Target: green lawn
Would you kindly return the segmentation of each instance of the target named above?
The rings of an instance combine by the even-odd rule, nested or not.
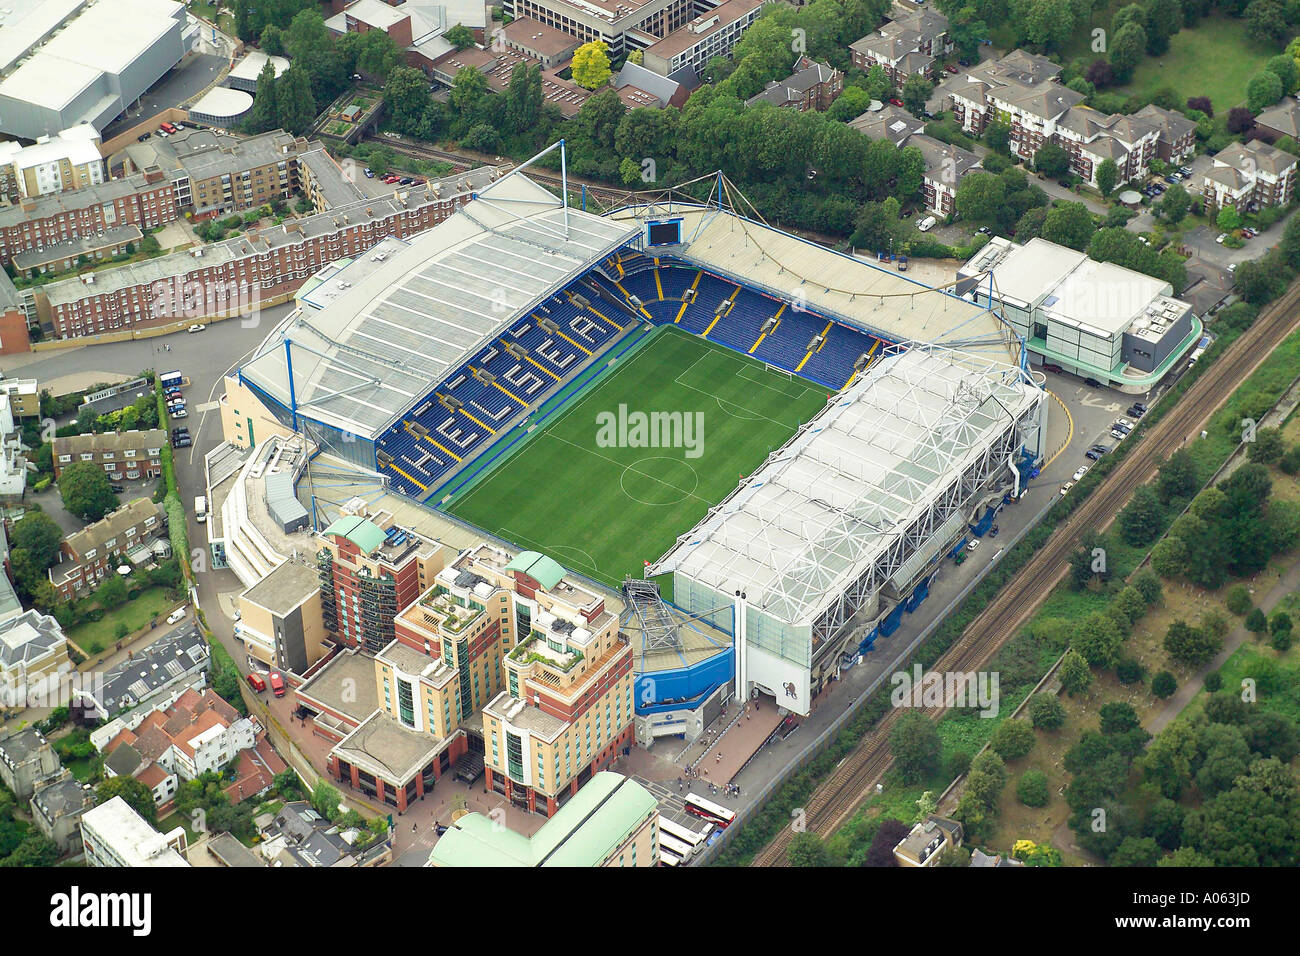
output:
[[[1268,58],[1283,51],[1257,44],[1247,36],[1245,19],[1218,16],[1202,19],[1194,29],[1184,29],[1171,38],[1170,50],[1162,57],[1146,57],[1141,60],[1129,84],[1116,89],[1127,93],[1138,92],[1149,95],[1166,86],[1178,92],[1180,103],[1193,96],[1210,96],[1217,115],[1244,101],[1247,81],[1262,68]]]
[[[625,365],[576,398],[520,451],[449,506],[450,513],[522,546],[540,550],[574,570],[611,584],[643,571],[643,561],[657,559],[713,506],[825,404],[827,389],[771,371],[761,363],[670,326],[628,359]],[[699,435],[698,456],[689,456],[694,447],[631,447],[633,440],[609,448],[600,434],[601,414],[616,417],[621,404],[630,412],[684,413],[682,421],[698,422],[698,432],[678,431],[682,436]]]
[[[100,621],[87,621],[74,627],[67,632],[66,636],[86,653],[95,654],[117,642],[117,626],[119,622],[125,623],[130,634],[141,628],[153,618],[162,618],[176,603],[167,598],[165,588],[154,587],[143,591],[114,612],[106,613]]]

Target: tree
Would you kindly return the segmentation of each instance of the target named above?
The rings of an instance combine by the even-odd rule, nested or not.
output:
[[[1034,166],[1037,171],[1049,178],[1054,179],[1064,176],[1069,170],[1070,155],[1064,148],[1049,140],[1041,145],[1034,156]]]
[[[1241,728],[1235,725],[1209,724],[1201,729],[1198,745],[1201,755],[1200,766],[1195,775],[1195,784],[1205,798],[1211,797],[1229,788],[1234,780],[1246,771],[1252,758],[1251,752]]]
[[[65,467],[59,477],[58,483],[63,504],[67,511],[88,523],[97,521],[118,506],[118,498],[111,488],[109,479],[103,470],[91,462],[78,462]]]
[[[962,179],[956,191],[956,207],[960,215],[967,220],[983,221],[996,220],[1005,200],[1005,186],[1001,178],[990,173],[971,172]]]
[[[506,94],[506,112],[507,122],[512,130],[530,130],[538,121],[543,103],[543,94],[539,66],[520,63],[514,67]]]
[[[1258,429],[1255,433],[1255,440],[1248,445],[1247,452],[1250,461],[1267,465],[1278,462],[1286,451],[1280,429],[1274,428]]]
[[[1010,136],[1010,125],[1000,122],[990,122],[984,132],[984,141],[989,148],[998,153],[1005,154],[1009,152]]]
[[[311,802],[313,809],[323,817],[332,821],[336,820],[343,812],[340,808],[342,798],[338,790],[322,779],[313,790],[311,796]]]
[[[1265,64],[1265,69],[1277,75],[1282,84],[1282,95],[1289,95],[1295,92],[1300,86],[1300,67],[1290,55],[1280,54],[1269,59]]]
[[[128,595],[126,586],[120,575],[114,573],[107,577],[95,592],[95,597],[101,608],[112,611],[127,602]]]
[[[1286,35],[1288,28],[1287,12],[1280,0],[1252,0],[1245,9],[1245,17],[1248,35],[1258,43],[1272,46],[1279,42]]]
[[[902,86],[901,98],[905,108],[915,116],[920,116],[925,110],[926,103],[930,96],[934,86],[929,79],[920,73],[913,73],[907,77]]]
[[[1110,866],[1121,867],[1147,867],[1154,866],[1161,856],[1161,850],[1153,838],[1128,836],[1121,843],[1109,860]]]
[[[1163,586],[1158,576],[1153,571],[1144,568],[1135,575],[1132,580],[1133,585],[1141,595],[1149,607],[1158,604],[1162,597]]]
[[[133,777],[118,775],[107,779],[99,783],[96,788],[96,805],[101,805],[119,796],[152,827],[157,824],[156,807],[152,792],[146,785]]]
[[[1058,202],[1048,213],[1043,226],[1042,238],[1081,251],[1085,249],[1096,228],[1091,215],[1085,206],[1079,202]]]
[[[1127,543],[1134,546],[1143,546],[1152,543],[1163,532],[1164,509],[1156,490],[1150,485],[1141,485],[1120,514],[1120,536]]]
[[[1099,713],[1101,734],[1109,736],[1127,733],[1141,726],[1140,720],[1133,706],[1127,702],[1109,702],[1101,706]]]
[[[1162,699],[1172,696],[1177,690],[1177,680],[1171,672],[1166,670],[1158,673],[1152,678],[1151,689],[1154,695]]]
[[[1055,694],[1039,693],[1031,697],[1027,707],[1028,716],[1033,727],[1042,730],[1054,730],[1064,725],[1066,714],[1064,706]]]
[[[910,711],[902,716],[895,725],[890,734],[890,749],[903,780],[908,783],[916,783],[938,770],[940,765],[941,741],[936,724],[918,711]]]
[[[1119,169],[1112,159],[1106,158],[1098,167],[1096,173],[1096,183],[1103,196],[1109,196],[1113,191],[1119,180]]]
[[[400,131],[409,135],[416,132],[431,102],[426,78],[420,70],[402,66],[394,69],[389,73],[383,89],[385,107],[394,124]]]
[[[1091,685],[1093,676],[1086,660],[1078,651],[1071,649],[1063,657],[1058,673],[1063,688],[1068,695],[1073,696],[1086,692]]]
[[[1188,813],[1184,824],[1185,844],[1201,852],[1220,866],[1295,866],[1300,855],[1300,810],[1297,806],[1297,786],[1291,771],[1278,760],[1270,758],[1253,762],[1246,773],[1237,778],[1232,787],[1201,807]]]
[[[259,47],[269,56],[283,56],[285,52],[283,32],[280,27],[272,23],[265,26],[262,31],[258,43]]]
[[[23,549],[34,567],[43,572],[57,561],[63,535],[62,528],[47,514],[40,511],[29,511],[13,525],[11,533],[11,544],[14,549]]]
[[[1045,807],[1049,801],[1049,792],[1047,778],[1043,771],[1036,769],[1029,769],[1022,776],[1017,785],[1017,796],[1021,803],[1029,807]]]
[[[1153,212],[1160,218],[1172,224],[1178,224],[1184,219],[1190,210],[1192,201],[1190,195],[1184,187],[1179,184],[1175,184],[1170,186],[1162,197],[1153,207]]]
[[[1017,760],[1027,755],[1033,748],[1037,738],[1028,723],[1020,720],[1009,719],[1003,721],[994,733],[990,741],[991,748],[1007,761]]]
[[[1147,35],[1142,25],[1135,21],[1127,23],[1116,32],[1112,38],[1109,53],[1109,60],[1116,83],[1126,83],[1131,77],[1134,69],[1146,50],[1147,44]]]
[[[279,113],[277,103],[277,80],[273,63],[269,59],[264,65],[258,76],[253,106],[247,124],[248,129],[254,133],[262,133],[276,128],[279,124]]]
[[[6,857],[0,862],[0,866],[29,868],[36,867],[53,867],[61,855],[58,845],[38,831],[32,830],[23,838],[21,843]]]
[[[1161,56],[1168,51],[1170,38],[1182,29],[1184,20],[1182,0],[1145,0],[1144,10],[1145,16],[1145,28],[1147,32],[1147,54],[1154,56]]]
[[[1009,777],[1002,757],[993,750],[986,750],[972,761],[971,769],[967,777],[965,793],[987,808],[992,808],[996,803]]]
[[[1195,667],[1212,659],[1222,647],[1223,642],[1222,637],[1216,637],[1202,628],[1193,627],[1180,619],[1176,619],[1169,625],[1163,643],[1165,649],[1173,659],[1187,666]]]
[[[611,73],[607,48],[601,40],[595,40],[578,47],[573,56],[571,68],[571,72],[574,82],[587,89],[593,90],[604,85],[609,81]]]
[[[276,87],[276,107],[279,127],[296,134],[304,133],[311,125],[315,119],[317,112],[315,100],[313,95],[311,78],[304,68],[295,63],[278,79]]]
[[[354,65],[356,71],[369,77],[385,77],[394,69],[403,62],[403,51],[388,34],[380,30],[370,30],[363,34],[355,49],[357,54]]]
[[[444,39],[455,46],[457,50],[464,50],[475,45],[475,39],[472,30],[468,27],[458,23],[444,33]]]
[[[892,818],[887,818],[881,821],[862,864],[868,867],[894,867],[898,865],[892,849],[910,833],[911,829],[905,822]]]
[[[1257,115],[1276,103],[1283,96],[1283,86],[1281,78],[1275,73],[1265,70],[1251,77],[1246,86],[1247,107]]]
[[[1109,667],[1113,665],[1126,636],[1113,617],[1101,612],[1092,612],[1080,623],[1071,647],[1084,657],[1087,663],[1095,667]]]
[[[787,862],[794,867],[823,867],[827,865],[827,853],[825,845],[819,836],[809,831],[805,831],[795,834],[787,848]]]

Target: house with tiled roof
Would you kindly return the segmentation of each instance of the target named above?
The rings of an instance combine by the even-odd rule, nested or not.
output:
[[[1157,158],[1168,163],[1181,163],[1194,154],[1196,124],[1190,119],[1178,112],[1162,108],[1154,104],[1149,104],[1133,115],[1155,127],[1157,132]]]
[[[814,61],[805,55],[797,58],[791,75],[782,80],[769,82],[764,90],[747,100],[745,105],[752,106],[765,101],[779,107],[792,108],[798,111],[827,110],[843,89],[843,74],[828,63]]]
[[[169,703],[144,712],[137,711],[115,720],[92,735],[92,740],[105,756],[104,768],[107,776],[132,776],[150,788],[160,806],[174,795],[180,781],[192,780],[207,772],[218,771],[241,751],[254,746],[256,727],[251,720],[239,716],[232,706],[210,689],[200,692],[188,687]]]
[[[1229,205],[1242,209],[1287,205],[1293,196],[1297,162],[1297,157],[1255,139],[1247,144],[1232,144],[1214,156],[1212,167],[1203,175],[1202,192],[1208,209],[1216,209]]]
[[[852,65],[865,72],[879,65],[898,88],[912,75],[921,75],[934,80],[938,70],[938,61],[953,50],[947,17],[935,10],[905,2],[897,2],[893,8],[891,20],[876,30],[850,44],[849,48]]]
[[[1288,136],[1300,140],[1300,102],[1293,96],[1283,97],[1279,103],[1259,114],[1255,119],[1256,126],[1272,134],[1276,137]]]
[[[898,148],[917,147],[924,158],[923,191],[926,210],[946,218],[954,212],[956,191],[961,181],[969,172],[981,168],[979,155],[954,145],[945,143],[924,133],[925,124],[905,111],[889,105],[879,110],[866,112],[850,122],[850,126],[872,139],[887,139]]]

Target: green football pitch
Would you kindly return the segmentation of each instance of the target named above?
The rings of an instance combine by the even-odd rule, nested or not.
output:
[[[577,396],[515,453],[447,506],[452,514],[523,547],[541,551],[574,570],[612,585],[628,574],[642,575],[645,561],[657,559],[775,449],[826,404],[827,390],[670,326]],[[674,429],[660,428],[657,433],[688,447],[645,447],[656,428],[636,428],[653,412],[669,413]]]

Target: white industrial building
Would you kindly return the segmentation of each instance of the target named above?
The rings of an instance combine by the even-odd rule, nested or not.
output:
[[[197,28],[188,24],[184,6],[171,0],[12,0],[0,22],[0,131],[30,140],[87,122],[99,132],[181,61]]]
[[[1204,327],[1189,304],[1174,297],[1170,283],[1118,265],[1091,260],[1085,253],[1035,237],[1023,246],[1000,237],[993,239],[958,271],[958,290],[975,303],[990,304],[1022,339],[1032,362],[1048,364],[1133,394],[1149,390],[1197,343]]]

